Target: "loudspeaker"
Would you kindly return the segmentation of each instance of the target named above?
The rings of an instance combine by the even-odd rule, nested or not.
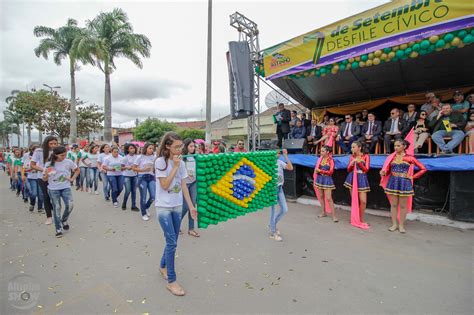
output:
[[[302,183],[303,181],[303,167],[298,166],[293,164],[293,171],[284,170],[284,180],[283,189],[286,196],[291,199],[296,199],[302,195],[303,187]]]
[[[306,140],[307,139],[284,139],[283,144],[283,148],[287,149],[288,152],[296,153],[297,152],[303,152]]]
[[[450,172],[450,197],[449,199],[450,207],[449,217],[454,220],[472,222],[474,222],[474,185],[472,185],[472,180],[474,177],[474,171],[465,171],[461,172]]]

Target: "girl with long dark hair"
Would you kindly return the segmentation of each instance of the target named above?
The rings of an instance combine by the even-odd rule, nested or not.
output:
[[[43,194],[38,183],[41,179],[41,173],[31,168],[31,164],[32,158],[34,151],[40,146],[36,144],[31,144],[28,154],[24,156],[23,161],[22,176],[28,188],[28,193],[30,201],[29,211],[32,212],[37,202],[38,213],[41,212],[43,208]]]
[[[161,227],[164,233],[166,244],[160,264],[160,272],[164,279],[168,280],[167,289],[173,294],[179,296],[185,295],[184,289],[176,282],[175,261],[175,256],[180,227],[183,202],[183,197],[187,203],[193,219],[197,220],[197,211],[191,200],[186,181],[188,176],[185,164],[181,158],[183,143],[178,135],[173,132],[168,132],[163,137],[158,150],[157,159],[155,163],[156,178],[159,182],[156,188],[156,200],[155,204],[158,218]]]
[[[87,167],[87,186],[90,194],[94,193],[98,196],[98,190],[97,192],[98,186],[99,177],[98,162],[98,157],[99,145],[91,145],[89,151],[83,156],[82,161]]]
[[[124,147],[124,153],[126,154],[124,157],[124,168],[123,172],[125,191],[122,206],[122,210],[126,210],[128,198],[131,193],[131,211],[140,211],[136,206],[136,193],[138,182],[138,173],[133,170],[133,166],[138,158],[137,152],[137,148],[134,144],[128,143]]]
[[[191,199],[194,204],[196,203],[197,192],[196,179],[196,163],[194,157],[190,156],[189,155],[194,155],[196,152],[196,146],[193,140],[188,138],[183,141],[183,155],[187,155],[189,156],[184,157],[183,160],[185,164],[188,175],[186,181],[188,189]],[[183,210],[181,220],[188,214],[188,235],[195,237],[200,237],[199,233],[195,229],[195,223],[188,208],[187,203],[183,202]]]
[[[156,182],[154,170],[155,154],[154,156],[155,147],[152,143],[146,143],[143,148],[142,154],[134,163],[132,169],[138,173],[138,185],[140,192],[140,208],[143,221],[148,221],[150,216],[149,209],[155,199],[156,189]],[[149,197],[147,201],[147,192]]]
[[[316,166],[314,170],[314,186],[317,197],[321,205],[322,212],[318,217],[326,217],[328,213],[332,215],[333,222],[339,222],[335,215],[335,210],[334,203],[332,197],[332,191],[336,188],[333,180],[332,175],[334,171],[334,161],[331,155],[331,147],[327,146],[322,146],[320,153],[321,153],[320,157],[317,162]]]
[[[110,201],[110,186],[109,182],[107,178],[106,172],[102,167],[102,165],[104,161],[104,159],[108,157],[110,153],[110,145],[106,144],[104,144],[100,147],[97,165],[99,172],[100,177],[102,181],[103,187],[103,194],[106,201]]]
[[[85,144],[82,149],[78,152],[77,156],[78,160],[78,165],[80,169],[79,184],[81,192],[82,191],[84,191],[84,182],[85,184],[85,191],[88,192],[87,179],[88,181],[88,168],[84,161],[86,155],[89,150],[89,145]]]
[[[69,159],[66,159],[67,149],[63,146],[59,146],[54,149],[49,163],[48,161],[45,165],[45,169],[43,173],[43,181],[48,182],[48,191],[53,207],[55,230],[56,228],[56,237],[59,238],[63,235],[63,230],[69,230],[68,218],[73,208],[73,201],[71,187],[77,177],[80,173],[80,171],[76,164]],[[61,217],[61,199],[64,204],[64,212]]]
[[[116,146],[114,146],[109,156],[103,160],[102,167],[106,172],[110,187],[111,191],[113,206],[118,209],[118,198],[123,189],[123,180],[122,171],[124,168],[124,163],[123,158],[119,154],[119,148]]]
[[[53,151],[58,145],[58,141],[56,137],[52,136],[47,136],[44,140],[42,144],[41,148],[36,149],[33,154],[31,161],[31,168],[39,172],[42,174],[44,170],[44,165],[49,159]],[[46,213],[47,219],[45,223],[46,225],[52,224],[52,206],[49,194],[48,193],[48,183],[42,180],[38,180],[38,183],[43,194],[44,200],[44,208]]]

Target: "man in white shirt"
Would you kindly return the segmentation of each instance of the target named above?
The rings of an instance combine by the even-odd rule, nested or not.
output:
[[[404,120],[399,117],[399,111],[396,107],[390,111],[390,118],[386,121],[384,125],[383,130],[385,134],[384,137],[385,153],[391,153],[391,139],[397,140],[403,138],[405,131],[406,125]]]

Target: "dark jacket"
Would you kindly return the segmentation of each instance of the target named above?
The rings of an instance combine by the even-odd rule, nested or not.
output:
[[[448,119],[451,124],[455,124],[459,128],[451,128],[463,131],[465,127],[466,123],[466,121],[464,118],[462,113],[460,113],[452,112],[449,116],[445,115],[441,115],[440,119],[436,119],[436,117],[429,123],[430,127],[431,128],[433,133],[439,130],[446,130],[444,125],[442,122],[443,120]]]
[[[292,131],[291,134],[291,138],[294,139],[305,139],[306,137],[306,128],[303,126],[299,128],[295,126]]]
[[[315,128],[314,132],[314,136],[316,139],[320,139],[322,136],[322,130],[321,126],[317,125],[313,126],[309,126],[306,130],[307,131],[306,136],[312,136],[313,127]]]
[[[290,131],[290,127],[289,123],[291,120],[291,113],[289,110],[285,109],[281,112],[277,112],[274,116],[281,115],[281,121],[277,121],[277,130],[280,129],[282,133],[289,133]]]
[[[375,120],[373,123],[372,131],[372,135],[375,136],[380,136],[382,132],[382,125],[381,121]],[[360,136],[365,136],[368,130],[369,126],[369,121],[366,121],[362,127]]]
[[[359,136],[360,132],[360,127],[357,123],[353,121],[350,130],[351,128],[351,132],[352,136]],[[339,133],[338,133],[341,138],[345,135],[344,134],[347,124],[348,123],[344,122],[341,125],[340,129],[339,127]]]
[[[398,119],[398,129],[401,133],[402,135],[406,135],[407,132],[409,127],[409,124],[406,123],[405,120],[402,119]],[[383,128],[383,132],[385,133],[390,132],[392,121],[392,119],[387,119],[389,120],[385,121]]]

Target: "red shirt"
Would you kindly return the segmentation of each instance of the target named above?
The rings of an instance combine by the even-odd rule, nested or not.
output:
[[[235,147],[233,152],[247,152],[247,150],[245,148],[239,149],[239,147],[237,146]]]

